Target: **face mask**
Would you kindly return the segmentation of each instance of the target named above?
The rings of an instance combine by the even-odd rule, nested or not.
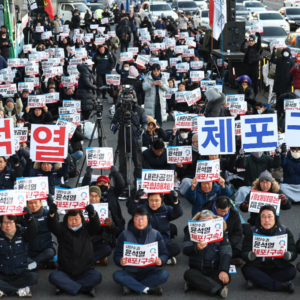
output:
[[[193,144],[192,145],[192,151],[198,152],[198,147]]]
[[[284,57],[289,57],[289,53],[285,51],[283,54]]]
[[[24,124],[22,123],[17,123],[17,127],[22,128],[23,128]]]
[[[261,110],[257,110],[258,114],[262,114],[263,111]]]
[[[170,48],[170,51],[174,51],[174,48]]]
[[[73,228],[73,227],[68,226],[69,228],[70,229],[74,231],[78,231],[82,226],[82,222],[78,227]]]
[[[188,137],[188,133],[181,133],[180,135],[182,139],[186,139]]]
[[[127,67],[124,68],[125,71],[129,71],[129,68]]]
[[[149,48],[145,48],[143,49],[147,51],[148,49]]]
[[[292,152],[291,150],[291,154],[293,158],[298,159],[300,158],[300,153]]]
[[[99,187],[102,193],[104,193],[108,190],[108,186],[103,185],[99,186]]]
[[[2,39],[6,39],[6,36],[2,36]]]
[[[260,158],[263,154],[263,152],[252,152],[252,155],[256,158]]]

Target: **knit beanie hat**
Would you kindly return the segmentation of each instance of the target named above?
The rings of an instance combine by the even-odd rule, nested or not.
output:
[[[266,170],[260,174],[259,181],[260,182],[264,180],[266,180],[272,182],[273,182],[273,179],[271,173],[268,171]]]
[[[192,137],[192,142],[198,142],[198,133],[195,133]]]
[[[137,70],[134,66],[130,66],[129,69],[129,76],[134,77],[135,78],[139,76],[139,74]]]
[[[13,99],[12,98],[8,98],[6,101],[6,105],[7,104],[10,102],[14,103]]]
[[[92,193],[93,192],[98,194],[101,199],[101,191],[99,187],[97,186],[92,186],[89,188],[89,192]]]

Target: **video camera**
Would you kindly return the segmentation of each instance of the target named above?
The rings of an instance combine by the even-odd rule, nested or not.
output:
[[[93,110],[97,113],[95,114],[102,114],[103,110],[103,106],[101,98],[96,98],[98,99],[94,100]]]

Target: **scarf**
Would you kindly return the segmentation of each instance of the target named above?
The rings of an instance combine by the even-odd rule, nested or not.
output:
[[[161,80],[161,73],[159,76],[155,76],[152,71],[151,74],[151,75],[154,81],[159,80]],[[160,94],[159,93],[159,86],[157,85],[155,85],[156,91],[156,95]]]
[[[13,232],[5,232],[3,231],[5,235],[8,239],[12,240],[16,232],[16,228]]]
[[[38,211],[34,212],[32,212],[32,215],[37,218],[41,218],[44,212],[44,208],[42,206]]]
[[[213,204],[212,208],[212,212],[216,215],[218,215],[215,208],[216,200]],[[224,221],[227,221],[228,218],[230,213],[230,209],[229,209],[227,214],[223,216]]]
[[[198,147],[193,144],[192,145],[192,151],[194,151],[198,153]]]
[[[82,222],[78,227],[74,227],[74,228],[70,226],[68,226],[70,230],[71,229],[73,231],[78,231],[82,226]]]

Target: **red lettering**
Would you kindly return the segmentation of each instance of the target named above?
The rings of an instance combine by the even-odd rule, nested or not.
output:
[[[51,141],[52,135],[52,133],[50,129],[46,127],[37,127],[33,134],[33,137],[36,142],[40,144],[46,144]],[[46,133],[46,137],[44,139],[40,139],[39,135],[41,131]]]
[[[64,146],[64,142],[66,133],[66,127],[60,127],[60,129],[58,130],[54,130],[54,134],[59,136],[57,139],[56,137],[52,140],[62,146],[63,144]]]
[[[39,161],[52,161],[63,162],[64,160],[64,147],[57,147],[41,146],[37,146],[36,149],[36,160]],[[47,156],[47,155],[51,155],[52,156]]]
[[[7,142],[0,142],[0,148],[3,147],[7,148],[6,149],[6,153],[7,155],[11,155],[12,154],[12,150],[11,143],[10,141],[5,141]]]
[[[3,132],[4,132],[5,136],[5,139],[9,139],[11,138],[10,125],[10,120],[4,120],[4,127],[2,128],[0,128],[0,133]]]

